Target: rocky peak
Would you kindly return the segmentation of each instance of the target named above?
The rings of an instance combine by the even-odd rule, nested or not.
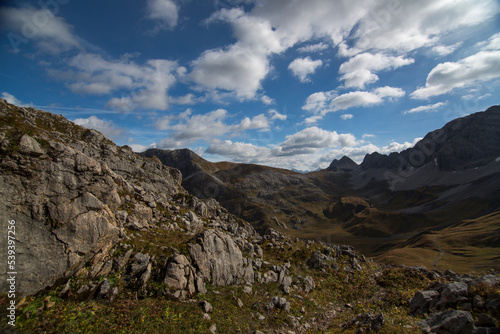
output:
[[[336,172],[349,172],[357,168],[358,166],[353,160],[346,156],[343,156],[340,160],[334,159],[336,160],[333,160],[329,167],[328,166],[327,171]]]
[[[456,171],[483,166],[494,161],[500,156],[500,120],[500,106],[493,106],[482,112],[475,113],[449,122],[442,128],[429,133],[413,147],[398,153],[392,153],[388,155],[383,155],[377,152],[366,155],[361,165],[364,170],[381,168],[392,169],[419,168],[430,162],[436,164],[441,170]]]

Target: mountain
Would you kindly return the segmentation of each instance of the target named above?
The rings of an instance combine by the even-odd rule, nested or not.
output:
[[[353,160],[346,156],[343,156],[340,160],[334,159],[336,160],[333,160],[329,167],[328,166],[327,171],[334,172],[348,172],[352,171],[357,168],[358,168],[358,164],[356,164]]]
[[[426,231],[442,230],[470,219],[477,219],[500,210],[500,162],[500,107],[496,106],[484,111],[451,121],[442,128],[429,133],[413,147],[402,152],[383,155],[376,152],[367,155],[359,166],[347,156],[333,161],[326,170],[301,174],[286,170],[256,165],[228,163],[210,163],[192,152],[178,151],[147,150],[143,156],[157,156],[166,165],[178,168],[183,174],[183,186],[191,193],[203,198],[213,197],[232,213],[251,223],[261,234],[271,227],[293,236],[354,245],[366,254],[388,262],[387,253],[402,248],[408,252],[398,263],[422,264],[422,260],[414,255],[419,249],[408,249],[405,241]],[[475,262],[471,259],[478,267],[492,265],[490,260]],[[492,254],[499,254],[499,250],[493,247]]]
[[[468,116],[456,119],[448,123],[442,128],[429,133],[413,147],[399,153],[393,153],[388,156],[377,153],[369,154],[365,157],[361,165],[364,170],[381,168],[392,169],[419,168],[433,162],[440,170],[449,171],[459,171],[487,165],[500,157],[500,114],[500,106],[494,106],[482,112],[478,112]]]
[[[167,166],[157,158],[137,155],[127,146],[119,147],[97,131],[83,128],[62,117],[31,108],[17,107],[1,99],[0,106],[0,219],[5,238],[0,238],[0,247],[6,270],[0,272],[0,331],[4,333],[211,333],[351,332],[380,331],[389,333],[418,332],[423,314],[430,314],[423,324],[436,332],[449,330],[451,324],[460,324],[458,333],[464,330],[484,332],[495,326],[500,315],[498,311],[500,279],[495,275],[463,275],[420,267],[385,266],[369,261],[351,246],[297,238],[291,232],[312,233],[318,220],[326,224],[342,216],[345,229],[361,235],[372,233],[374,218],[390,221],[397,215],[375,207],[376,201],[346,195],[350,173],[321,171],[305,175],[263,166],[227,163],[209,163],[188,150],[150,152],[198,177],[207,177],[207,186],[219,185],[220,193],[241,194],[264,214],[272,212],[272,223],[285,233],[269,227],[261,235],[247,222],[230,213],[213,198],[199,199],[181,185],[195,185],[176,168]],[[498,213],[467,221],[433,232],[425,232],[407,239],[405,245],[385,253],[394,256],[414,247],[431,252],[434,246],[444,259],[450,251],[485,260],[490,256],[475,249],[460,249],[473,235],[472,241],[494,249],[498,247]],[[283,222],[288,213],[268,210],[290,210],[288,224],[295,215],[312,216],[309,224],[298,224],[293,231]],[[400,227],[404,219],[383,228],[386,233]],[[328,201],[341,195],[339,204],[325,206]],[[327,209],[331,218],[313,215]],[[309,206],[312,214],[302,211]],[[243,198],[232,198],[235,204]]]

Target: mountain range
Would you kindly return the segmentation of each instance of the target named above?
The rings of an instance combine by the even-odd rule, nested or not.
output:
[[[271,227],[294,236],[320,240],[352,244],[364,253],[381,261],[432,266],[451,266],[459,270],[486,267],[499,261],[500,231],[491,221],[498,222],[500,213],[500,106],[494,106],[484,111],[453,120],[440,129],[430,132],[413,147],[398,153],[383,155],[376,152],[366,155],[360,166],[347,157],[332,161],[328,168],[304,174],[282,169],[257,165],[225,162],[211,163],[187,149],[177,150],[150,149],[140,154],[146,157],[157,156],[165,165],[179,169],[183,175],[183,186],[191,193],[201,198],[215,198],[232,213],[248,221],[262,234]],[[457,233],[473,222],[477,226],[475,234],[469,241],[451,237],[449,233]]]
[[[425,137],[435,141],[433,148],[424,140],[411,149],[386,156],[371,153],[359,166],[346,157],[332,163],[328,169],[304,174],[265,166],[207,161],[188,150],[150,150],[138,156],[129,146],[117,146],[98,131],[78,126],[61,116],[28,107],[18,107],[0,98],[0,223],[6,237],[0,238],[0,256],[6,260],[0,280],[0,332],[7,333],[353,333],[378,331],[386,333],[497,333],[500,305],[498,266],[499,234],[498,155],[498,107],[457,120]]]

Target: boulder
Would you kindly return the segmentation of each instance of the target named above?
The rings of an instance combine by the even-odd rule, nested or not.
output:
[[[474,331],[474,324],[472,316],[470,312],[458,310],[449,310],[433,314],[423,322],[423,330],[425,333],[448,334],[472,334]]]
[[[241,251],[234,241],[232,237],[225,233],[217,230],[207,230],[198,235],[198,243],[194,244],[189,244],[189,251],[194,265],[197,269],[201,277],[217,286],[225,286],[235,284],[240,284],[244,282],[253,283],[254,279],[253,269],[250,261],[245,261]]]

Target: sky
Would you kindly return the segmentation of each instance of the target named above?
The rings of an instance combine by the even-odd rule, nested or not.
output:
[[[153,147],[165,149],[189,148],[209,161],[245,162],[306,171],[327,167],[332,161],[346,155],[359,163],[365,155],[376,151],[385,154],[409,148],[429,132],[454,119],[497,105],[500,85],[500,3],[496,0],[232,0],[56,0],[22,1],[0,1],[0,95],[9,102],[57,113],[82,126],[97,129],[120,145],[127,145],[138,152]]]

